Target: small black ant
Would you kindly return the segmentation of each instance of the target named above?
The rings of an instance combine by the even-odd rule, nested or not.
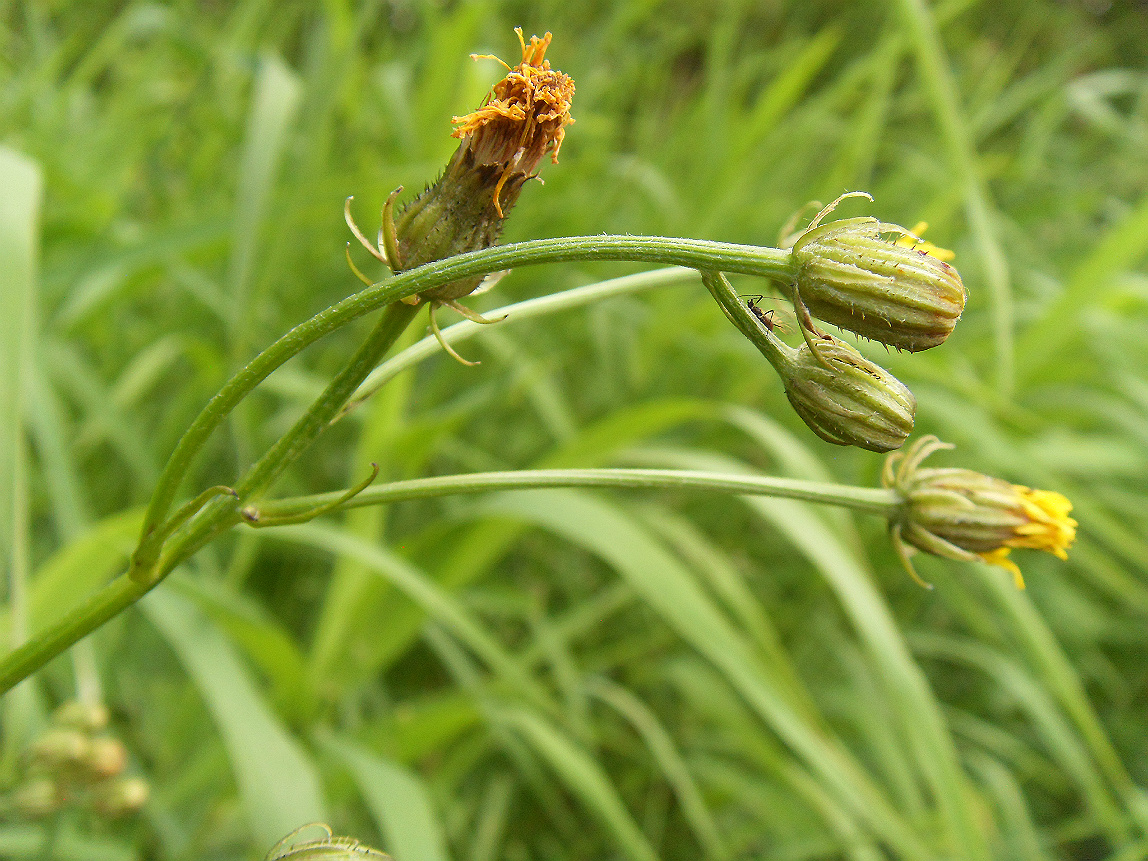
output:
[[[784,326],[778,321],[774,321],[774,309],[762,310],[757,303],[767,297],[762,294],[752,296],[748,297],[747,308],[766,329],[772,332],[776,330],[780,331],[784,331]]]

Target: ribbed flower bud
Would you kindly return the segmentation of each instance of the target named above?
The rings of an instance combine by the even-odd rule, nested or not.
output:
[[[774,334],[776,323],[752,303],[748,304],[738,297],[722,273],[702,270],[702,281],[731,321],[760,351],[781,377],[788,399],[800,418],[821,438],[838,445],[855,445],[875,452],[887,452],[901,446],[913,429],[916,401],[909,389],[892,375],[840,340],[827,335],[817,336],[815,351],[807,341],[795,350]]]
[[[1012,547],[1044,550],[1064,560],[1075,537],[1077,522],[1068,515],[1073,507],[1067,498],[1057,492],[1032,489],[967,469],[953,468],[923,468],[919,465],[932,451],[953,447],[927,435],[906,452],[890,455],[883,472],[883,485],[899,490],[906,500],[898,516],[890,524],[894,542],[911,574],[916,577],[908,558],[910,553],[905,544],[932,554],[957,559],[988,562],[1010,571],[1018,588],[1025,588],[1019,567],[1008,557]]]
[[[330,827],[324,823],[313,823],[299,828],[289,834],[273,847],[266,855],[264,861],[285,861],[290,858],[294,861],[368,861],[372,859],[379,861],[392,861],[391,856],[360,843],[351,837],[341,836],[334,836]],[[326,832],[325,838],[297,843],[290,843],[299,833],[312,828],[319,828]]]
[[[928,349],[942,343],[953,330],[962,313],[967,293],[956,270],[937,256],[938,249],[926,243],[916,244],[914,234],[896,225],[884,223],[869,216],[815,224],[796,239],[791,252],[795,278],[790,290],[795,306],[803,304],[810,316],[887,345],[913,352]]]
[[[887,452],[900,447],[912,431],[916,406],[915,398],[906,386],[885,370],[867,359],[849,345],[835,338],[829,337],[818,341],[819,360],[805,343],[792,353],[792,360],[787,367],[778,369],[782,376],[788,400],[802,420],[822,439],[838,445],[855,445],[874,452]]]

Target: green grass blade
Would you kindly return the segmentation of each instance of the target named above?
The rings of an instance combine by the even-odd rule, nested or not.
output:
[[[317,736],[318,743],[349,770],[385,840],[382,848],[398,861],[449,861],[444,834],[427,789],[417,775],[398,764],[385,759],[356,743],[337,734],[324,732]]]
[[[315,764],[266,703],[261,691],[229,639],[188,601],[163,588],[150,594],[139,606],[172,647],[208,705],[225,744],[248,819],[253,845],[268,848],[300,825],[328,819]]]
[[[773,678],[773,672],[754,657],[751,646],[703,593],[681,564],[628,518],[610,506],[582,493],[559,491],[534,491],[499,495],[484,508],[491,513],[514,516],[551,530],[601,556],[641,593],[648,604],[684,640],[719,667],[733,685],[755,709],[764,722],[793,747],[842,805],[842,810],[866,822],[908,858],[925,857],[930,853],[848,754],[829,738],[823,726],[812,724],[787,701],[784,686]]]
[[[91,593],[105,584],[126,567],[128,555],[134,547],[142,519],[143,510],[129,510],[100,521],[79,537],[58,550],[37,567],[31,582],[29,598],[30,633],[34,635],[55,623]],[[11,637],[11,608],[6,606],[0,616],[0,639]]]
[[[89,505],[82,488],[80,468],[68,443],[64,411],[56,392],[49,383],[39,361],[30,368],[27,408],[28,419],[48,489],[52,499],[52,507],[58,533],[64,540],[69,541],[79,536],[91,521]]]
[[[0,147],[0,252],[0,432],[0,553],[12,614],[8,645],[20,645],[28,632],[27,583],[30,563],[27,530],[27,469],[24,439],[24,407],[34,335],[40,211],[42,178],[38,164],[7,147]]]
[[[571,792],[579,798],[602,822],[615,839],[623,853],[632,861],[656,861],[658,856],[629,814],[606,772],[590,753],[574,743],[556,727],[536,713],[520,708],[500,709],[500,719],[519,733],[530,746],[554,771]]]
[[[615,411],[600,421],[585,427],[577,437],[538,460],[537,467],[589,466],[607,463],[619,450],[683,424],[714,418],[716,406],[702,401],[670,398],[646,402]],[[453,541],[450,554],[434,575],[442,588],[451,591],[475,581],[511,548],[522,531],[521,525],[512,523],[493,524],[485,521],[467,530]],[[374,605],[371,613],[360,606],[359,613],[387,618],[390,622],[385,629],[371,632],[370,640],[356,646],[370,656],[361,670],[368,674],[403,653],[416,638],[425,617],[421,611],[404,602],[387,599]],[[330,647],[311,656],[311,674],[316,677],[346,674],[348,664],[339,650]],[[354,607],[364,593],[360,588],[356,593],[339,595],[338,608],[345,612],[347,607]]]
[[[1015,661],[974,640],[963,641],[951,636],[921,633],[912,638],[915,651],[928,656],[936,656],[973,666],[992,678],[999,689],[1008,692],[1024,710],[1039,734],[1048,752],[1077,786],[1089,809],[1114,845],[1120,846],[1129,842],[1128,824],[1105,785],[1102,773],[1096,768],[1082,739],[1075,733],[1047,691]]]
[[[932,13],[923,0],[900,0],[908,40],[916,56],[929,101],[935,112],[951,167],[962,187],[966,214],[982,261],[984,275],[989,286],[994,328],[995,368],[999,390],[1007,396],[1012,390],[1015,381],[1014,332],[1014,315],[1009,263],[997,235],[996,216],[986,183],[977,164],[975,148],[969,124],[962,109],[953,76],[943,50]]]
[[[232,316],[233,352],[242,359],[259,315],[258,296],[253,287],[255,280],[253,272],[261,235],[273,195],[275,176],[300,99],[300,84],[296,75],[276,56],[268,54],[261,57],[253,87],[252,103],[247,126],[240,168],[228,279],[232,296]]]
[[[39,256],[41,191],[42,181],[39,165],[7,147],[0,147],[0,338],[0,587],[6,592],[9,626],[2,647],[17,648],[27,640],[31,625],[29,601],[31,554],[29,482],[29,461],[25,429],[36,322],[36,287]],[[0,762],[6,771],[27,737],[33,712],[33,689],[26,683],[4,702],[3,715],[8,731],[4,733]]]
[[[510,806],[514,797],[515,783],[513,777],[508,774],[500,772],[495,774],[482,794],[482,801],[475,819],[475,826],[468,861],[496,861],[509,821]]]
[[[1051,363],[1065,359],[1066,349],[1079,334],[1075,326],[1066,325],[1079,308],[1102,301],[1100,295],[1108,292],[1119,273],[1134,266],[1148,254],[1148,194],[1144,194],[1127,214],[1103,236],[1099,242],[1076,264],[1063,291],[1057,298],[1043,307],[1039,317],[1022,334],[1018,346],[1023,382],[1031,385],[1038,382]]]
[[[422,572],[405,560],[379,546],[333,528],[317,524],[308,524],[303,526],[287,527],[268,533],[273,538],[297,542],[354,558],[370,570],[387,579],[430,616],[447,628],[529,702],[550,709],[554,708],[548,695],[503,648],[478,620],[453,597],[444,591]]]
[[[589,692],[601,699],[621,714],[641,736],[668,782],[673,788],[687,820],[707,858],[718,859],[727,858],[730,854],[720,834],[718,826],[710,812],[695,781],[681,755],[672,737],[653,711],[628,689],[603,679],[593,679],[588,687]]]
[[[281,623],[247,595],[233,592],[214,578],[179,578],[170,582],[170,588],[191,601],[221,629],[266,676],[272,687],[272,695],[279,712],[296,724],[303,723],[310,714],[314,703],[313,693],[308,689],[302,655],[296,643]]]
[[[1081,679],[1046,623],[1028,598],[997,575],[995,571],[985,571],[979,579],[993,602],[1010,625],[1009,633],[1016,641],[1040,680],[1041,687],[1053,695],[1071,720],[1093,759],[1110,784],[1140,820],[1142,828],[1148,825],[1148,811],[1140,797],[1141,793],[1106,733],[1099,716],[1090,702]]]
[[[967,780],[960,767],[954,744],[923,671],[908,651],[888,604],[876,589],[864,566],[809,505],[786,500],[743,496],[743,502],[786,536],[814,566],[833,588],[866,647],[873,665],[878,669],[921,774],[928,781],[949,830],[948,841],[971,858],[987,857],[985,838],[969,805]],[[745,471],[745,467],[726,457],[685,452],[679,456],[666,455],[667,465],[682,468],[706,468],[732,472]]]

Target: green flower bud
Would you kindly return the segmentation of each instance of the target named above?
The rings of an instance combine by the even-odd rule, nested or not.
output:
[[[918,579],[909,559],[911,548],[954,559],[989,562],[1011,572],[1018,588],[1025,588],[1019,567],[1008,557],[1012,548],[1042,549],[1064,560],[1074,539],[1077,522],[1068,515],[1073,506],[1061,493],[1037,490],[963,468],[921,468],[922,461],[936,450],[953,447],[927,435],[905,453],[898,452],[887,458],[882,477],[883,485],[899,490],[906,502],[890,526],[894,543],[911,575]]]
[[[52,721],[55,725],[70,727],[90,732],[95,732],[103,729],[108,725],[109,716],[107,707],[101,704],[87,704],[73,700],[61,704],[53,714]]]
[[[788,399],[799,416],[821,438],[838,445],[855,445],[875,452],[886,452],[901,446],[913,428],[916,400],[907,387],[885,370],[867,359],[846,343],[827,335],[818,336],[811,346],[809,339],[795,350],[775,335],[776,324],[751,303],[747,304],[736,294],[722,272],[702,270],[702,281],[731,321],[761,352],[782,378]]]
[[[302,826],[289,834],[273,847],[266,855],[264,861],[347,861],[364,861],[369,858],[378,861],[392,861],[391,856],[364,845],[351,837],[334,836],[330,827],[324,823],[314,823]],[[326,838],[298,843],[288,843],[301,832],[310,828],[319,828],[326,832]]]
[[[796,278],[790,288],[794,306],[804,306],[812,317],[887,345],[914,352],[940,345],[953,330],[962,313],[967,293],[956,270],[942,259],[942,251],[926,243],[917,243],[916,236],[898,225],[883,223],[869,216],[820,224],[820,220],[833,207],[827,207],[793,245],[791,256]],[[894,233],[899,239],[885,238]]]
[[[857,350],[835,338],[827,337],[817,342],[818,358],[805,343],[796,350],[790,349],[790,361],[777,368],[783,379],[788,400],[801,419],[821,438],[838,445],[855,445],[874,452],[886,452],[900,447],[912,431],[916,406],[915,398],[906,386],[884,369],[863,357]]]
[[[111,818],[117,818],[138,812],[146,803],[150,795],[150,788],[147,781],[139,777],[126,777],[100,783],[92,792],[91,799],[92,809],[100,815]]]
[[[89,736],[83,731],[65,727],[54,727],[46,730],[36,739],[31,748],[33,760],[39,765],[49,770],[74,767],[82,763],[91,750],[91,742]]]
[[[60,809],[64,800],[56,782],[48,777],[42,776],[27,780],[15,789],[11,797],[13,808],[26,818],[37,819],[51,815]]]

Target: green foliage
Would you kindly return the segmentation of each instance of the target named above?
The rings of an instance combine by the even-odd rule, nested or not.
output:
[[[1018,593],[1004,571],[928,558],[916,563],[932,593],[905,577],[878,521],[789,501],[669,492],[542,490],[365,507],[300,527],[235,531],[202,551],[167,583],[4,699],[0,782],[7,793],[21,774],[20,752],[59,701],[101,695],[152,797],[139,817],[111,822],[68,814],[34,824],[6,811],[0,856],[39,859],[50,833],[57,858],[256,859],[292,828],[317,818],[404,861],[556,859],[1138,859],[1148,856],[1145,626],[1148,622],[1148,272],[1148,11],[1134,2],[899,3],[458,2],[27,3],[0,4],[0,514],[7,588],[0,629],[6,643],[41,629],[121,570],[157,476],[183,430],[226,379],[285,330],[360,288],[343,259],[345,196],[364,225],[398,184],[416,193],[451,155],[450,117],[473,109],[502,68],[471,53],[517,58],[512,26],[555,35],[548,57],[578,83],[561,164],[525,187],[505,240],[611,232],[768,244],[804,202],[864,188],[877,203],[844,202],[841,213],[930,226],[928,238],[955,251],[970,303],[946,344],[909,357],[859,346],[917,395],[917,430],[958,444],[942,461],[1066,494],[1082,527],[1068,563],[1018,553],[1029,589]],[[464,354],[483,363],[468,369],[439,354],[405,365],[274,485],[275,497],[349,488],[380,464],[381,481],[492,469],[622,466],[687,467],[876,485],[882,458],[821,443],[790,411],[778,379],[695,281],[671,276],[596,304],[475,330]],[[354,351],[365,329],[358,323],[321,341],[274,374],[216,433],[182,489],[182,499],[234,479],[284,432]],[[630,264],[521,267],[474,303],[481,310],[636,271]],[[351,254],[372,279],[384,274],[357,246]],[[742,277],[743,294],[769,289]]]

